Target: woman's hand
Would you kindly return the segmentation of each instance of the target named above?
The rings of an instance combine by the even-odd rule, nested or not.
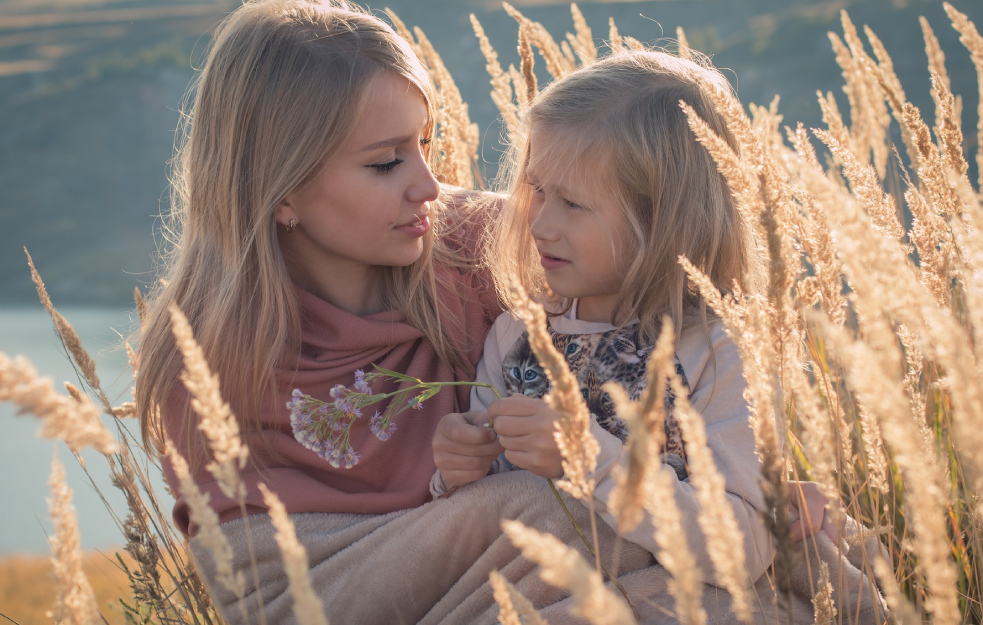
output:
[[[478,480],[486,475],[495,459],[504,449],[496,438],[496,433],[482,424],[489,422],[488,414],[480,412],[471,412],[463,414],[453,413],[445,415],[439,423],[433,437],[432,442],[435,463],[446,485],[450,488],[465,485]]]
[[[562,458],[557,446],[554,434],[556,430],[555,423],[561,415],[550,408],[542,399],[532,398],[521,395],[514,395],[492,402],[487,409],[492,419],[501,444],[505,449],[505,457],[513,464],[542,477],[551,478],[560,478],[563,474],[561,462]]]
[[[835,512],[839,505],[838,501],[828,500],[821,492],[817,483],[813,482],[802,482],[789,480],[788,485],[790,502],[798,518],[792,521],[790,528],[790,535],[793,540],[799,540],[812,535],[819,531],[824,531],[834,544],[838,544],[840,538],[845,517],[841,514],[839,524],[834,522]]]

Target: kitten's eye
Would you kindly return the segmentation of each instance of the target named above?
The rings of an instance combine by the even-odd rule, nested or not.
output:
[[[573,354],[577,349],[577,345],[578,344],[572,343],[567,346],[566,350],[566,354],[569,355]]]
[[[524,377],[526,381],[530,381],[534,380],[539,377],[538,372],[532,369],[528,369],[525,373]]]
[[[521,370],[517,367],[513,367],[510,372],[512,376],[515,380],[522,380],[522,375]]]
[[[584,400],[587,400],[589,396],[589,393],[587,389],[586,388],[582,388],[584,389],[581,389],[581,392]]]

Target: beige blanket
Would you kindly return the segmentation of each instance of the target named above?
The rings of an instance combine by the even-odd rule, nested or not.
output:
[[[537,530],[551,532],[567,544],[587,553],[545,481],[522,470],[484,478],[448,497],[415,509],[383,515],[329,514],[291,514],[299,539],[307,549],[312,584],[324,603],[331,625],[420,623],[425,625],[488,624],[497,622],[497,610],[488,581],[489,571],[498,570],[532,600],[551,625],[581,623],[568,613],[571,600],[565,592],[541,582],[534,564],[522,557],[499,528],[500,518],[516,519]],[[850,549],[856,563],[840,555],[824,533],[817,542],[809,539],[801,546],[791,583],[794,591],[790,604],[779,609],[767,575],[755,584],[758,597],[755,620],[760,623],[813,623],[812,590],[821,558],[829,564],[837,607],[843,623],[882,624],[886,619],[882,599],[868,579],[857,570],[859,548]],[[261,593],[267,624],[295,623],[290,596],[269,516],[255,515],[222,525],[235,550],[235,566],[247,575],[250,623],[259,623],[258,597]],[[675,624],[673,601],[667,587],[669,575],[645,550],[619,539],[603,522],[599,522],[601,553],[609,563],[617,547],[619,551],[619,579],[646,624]],[[196,538],[190,544],[201,574],[228,624],[244,621],[234,594],[215,584],[211,557]],[[736,623],[726,591],[707,585],[703,594],[709,623]],[[588,510],[573,499],[564,498],[581,528],[589,528]],[[246,540],[247,526],[255,548],[259,590],[253,582]]]

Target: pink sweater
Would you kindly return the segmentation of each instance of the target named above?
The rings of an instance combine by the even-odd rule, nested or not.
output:
[[[309,512],[383,513],[420,506],[430,499],[429,482],[435,468],[430,444],[439,419],[449,412],[465,412],[469,406],[470,387],[448,388],[423,404],[422,410],[405,411],[395,418],[397,429],[390,440],[383,443],[371,433],[366,415],[351,428],[351,442],[361,459],[352,469],[335,468],[293,439],[287,405],[293,388],[330,402],[329,391],[335,384],[353,385],[355,369],[371,370],[373,364],[427,381],[471,381],[474,377],[454,370],[438,359],[429,341],[398,312],[389,311],[358,318],[304,291],[296,290],[304,314],[303,341],[297,369],[278,373],[279,399],[262,414],[263,431],[247,438],[252,458],[260,461],[262,468],[247,467],[243,475],[247,488],[247,514],[266,511],[256,483],[263,482],[281,499],[290,513]],[[446,324],[457,344],[465,346],[460,355],[473,366],[478,363],[487,331],[501,309],[486,273],[439,266],[437,270],[454,286],[441,290],[439,297],[460,324]],[[478,211],[448,236],[450,244],[474,258],[488,211]],[[212,477],[203,471],[196,478],[223,522],[242,516],[238,504],[223,495]],[[173,514],[176,525],[183,533],[195,535],[185,498],[178,493],[177,481],[167,456],[162,457],[165,478],[177,496]],[[177,442],[188,440],[183,410],[167,409],[162,416],[168,435],[187,459],[190,451]],[[263,453],[258,436],[265,437],[280,458],[275,459]],[[395,390],[395,385],[373,384],[374,393]],[[461,213],[449,208],[448,222]],[[373,409],[385,410],[385,404],[377,404]]]

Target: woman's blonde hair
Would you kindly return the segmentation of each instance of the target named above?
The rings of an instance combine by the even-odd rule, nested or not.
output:
[[[171,401],[182,365],[172,334],[168,307],[175,303],[188,318],[210,366],[220,376],[222,391],[247,431],[258,429],[260,412],[277,401],[276,368],[289,369],[300,348],[301,312],[278,240],[275,209],[287,194],[315,178],[326,158],[344,145],[355,125],[371,79],[386,71],[404,77],[424,96],[432,126],[435,97],[429,75],[411,47],[383,21],[346,2],[263,0],[244,3],[223,21],[215,35],[206,62],[189,91],[194,100],[181,125],[172,172],[172,203],[161,282],[149,296],[149,312],[141,330],[136,398],[144,441],[162,452],[163,432],[158,409]],[[456,260],[438,241],[443,222],[437,201],[431,207],[432,231],[425,236],[423,256],[409,267],[388,267],[386,301],[429,339],[439,357],[455,366],[467,368],[442,324],[456,322],[441,313],[433,261]]]
[[[511,196],[491,233],[486,250],[486,262],[491,268],[499,295],[511,307],[511,285],[517,282],[544,302],[561,303],[549,290],[527,219],[534,194],[527,176],[532,130],[550,140],[536,145],[538,176],[545,181],[575,177],[617,204],[623,213],[633,248],[621,251],[624,271],[623,287],[615,307],[613,323],[619,326],[637,318],[643,339],[654,340],[665,314],[672,318],[677,336],[696,314],[705,319],[706,305],[690,285],[677,257],[683,255],[704,271],[723,292],[732,291],[735,281],[744,289],[751,264],[750,232],[737,211],[728,187],[710,155],[694,138],[679,102],[686,101],[737,152],[738,146],[705,89],[730,87],[717,71],[663,52],[626,50],[582,68],[551,84],[536,98],[525,115],[504,176]]]

